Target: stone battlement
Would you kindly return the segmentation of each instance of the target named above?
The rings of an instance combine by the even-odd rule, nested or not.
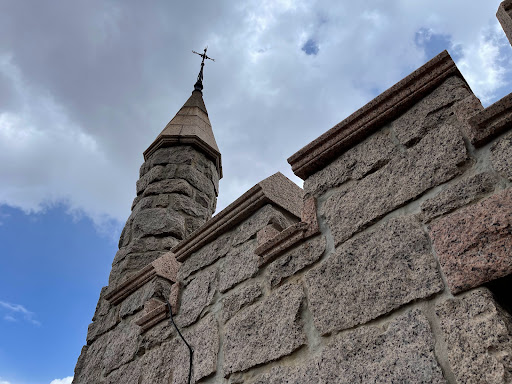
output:
[[[192,374],[193,383],[252,384],[283,383],[509,383],[512,379],[512,128],[512,93],[484,110],[447,52],[443,52],[289,158],[293,171],[304,180],[304,191],[279,173],[264,179],[212,218],[220,173],[216,157],[190,143],[158,141],[142,167],[133,211],[122,234],[109,285],[102,292],[74,376],[74,383],[187,383],[190,353],[169,320],[168,302],[178,328],[193,349]],[[509,2],[504,2],[497,13],[505,28],[509,14]],[[193,107],[202,110],[196,93]],[[176,126],[170,134],[179,135]]]

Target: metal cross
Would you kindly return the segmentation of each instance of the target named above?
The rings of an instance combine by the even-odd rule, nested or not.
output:
[[[200,91],[202,91],[203,87],[202,83],[203,77],[203,71],[205,59],[209,59],[213,61],[215,61],[214,59],[206,55],[207,49],[208,47],[206,46],[203,53],[201,54],[193,50],[192,51],[192,52],[202,57],[201,68],[197,78],[196,84],[194,85],[194,89]]]

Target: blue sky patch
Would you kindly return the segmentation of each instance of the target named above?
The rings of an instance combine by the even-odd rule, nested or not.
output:
[[[431,59],[440,53],[445,50],[449,51],[452,58],[456,61],[462,57],[462,47],[453,44],[450,36],[445,34],[441,34],[435,33],[433,31],[426,28],[423,28],[416,32],[415,38],[415,42],[417,46],[423,48],[425,52],[427,59]]]
[[[308,55],[317,55],[319,51],[319,48],[317,42],[313,39],[308,39],[304,45],[303,44],[302,51],[303,51]]]

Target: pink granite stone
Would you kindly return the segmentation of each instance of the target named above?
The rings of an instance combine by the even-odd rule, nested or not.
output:
[[[180,300],[178,299],[180,298],[181,284],[182,283],[178,282],[172,285],[169,297],[169,302],[171,306],[172,310],[172,314],[175,315],[178,313],[179,309]]]
[[[288,162],[292,167],[293,172],[299,177],[305,180],[314,173],[322,169],[341,154],[362,141],[377,130],[397,117],[436,88],[445,80],[451,76],[462,76],[447,51],[443,52],[409,75],[381,94],[367,104],[288,158]]]
[[[512,187],[478,203],[460,210],[439,220],[432,225],[430,235],[433,240],[436,252],[452,293],[458,293],[512,273]]]
[[[511,93],[478,113],[471,117],[468,121],[472,129],[473,134],[470,138],[472,144],[478,148],[488,143],[494,138],[512,127],[512,93]]]
[[[317,216],[317,205],[316,200],[313,196],[304,201],[301,217],[301,221],[307,223],[309,226],[306,232],[306,236],[310,236],[319,232],[319,226]]]
[[[262,245],[266,243],[277,235],[282,231],[277,228],[275,224],[268,224],[268,225],[261,229],[257,232],[257,240],[258,246]]]

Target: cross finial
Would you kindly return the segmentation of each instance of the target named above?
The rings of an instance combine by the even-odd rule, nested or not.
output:
[[[199,55],[202,59],[200,71],[198,75],[197,80],[194,86],[194,90],[197,90],[201,92],[203,88],[202,79],[203,81],[203,70],[205,59],[209,59],[213,61],[215,61],[214,59],[206,55],[207,49],[208,47],[206,46],[203,53],[201,54],[193,50],[192,52]]]

